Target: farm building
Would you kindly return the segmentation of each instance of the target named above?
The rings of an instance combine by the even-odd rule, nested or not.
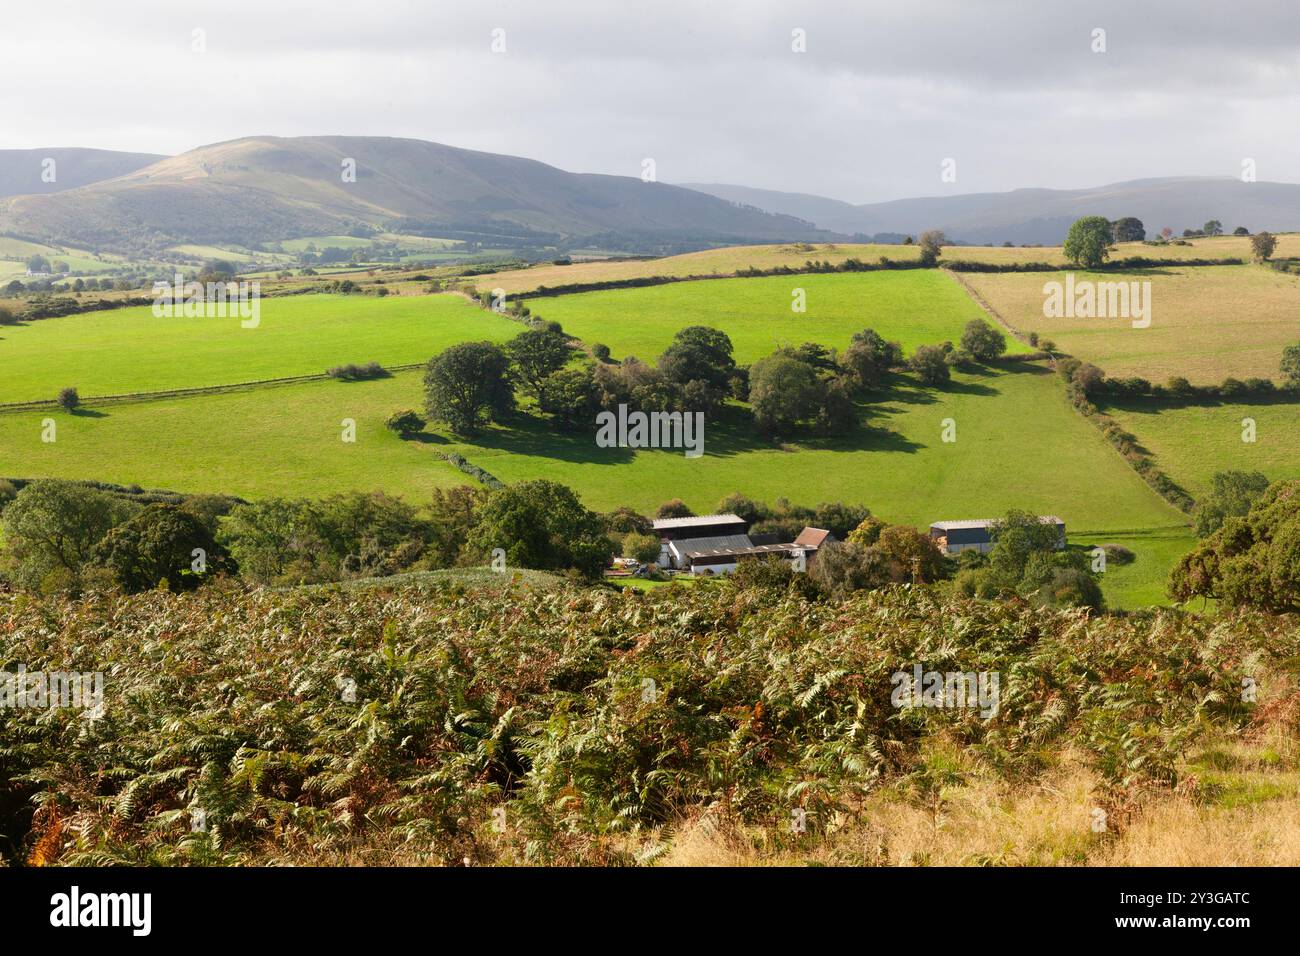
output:
[[[738,561],[746,558],[773,555],[789,560],[810,559],[825,542],[835,540],[829,531],[806,527],[793,542],[755,542],[747,533],[748,523],[732,513],[691,518],[663,519],[654,522],[654,529],[661,539],[661,553],[659,564],[663,567],[694,573],[725,573],[734,570]]]
[[[973,519],[967,520],[942,521],[931,524],[929,535],[946,554],[952,555],[973,549],[985,554],[993,548],[992,528],[999,519]],[[1062,550],[1066,545],[1065,524],[1061,519],[1055,516],[1040,516],[1039,520],[1044,523],[1054,525],[1059,533],[1057,548]]]
[[[659,565],[663,567],[682,567],[681,548],[675,554],[671,546],[675,542],[682,542],[692,539],[727,539],[744,538],[744,546],[750,545],[746,535],[749,526],[748,522],[733,513],[661,519],[653,520],[653,533],[660,538],[661,546]],[[733,545],[739,542],[729,541]]]

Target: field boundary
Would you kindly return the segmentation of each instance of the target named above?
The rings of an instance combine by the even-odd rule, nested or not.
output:
[[[88,397],[83,403],[83,407],[104,404],[121,404],[152,401],[177,397],[181,398],[303,383],[314,381],[337,380],[333,375],[324,372],[301,375],[200,387]],[[57,398],[16,403],[0,403],[0,413],[60,408]],[[385,366],[385,372],[409,371],[424,368],[427,362]]]
[[[1037,348],[1034,344],[1030,343],[1028,336],[1010,324],[966,279],[961,273],[950,269],[941,270],[949,275],[985,313],[1006,331],[1023,344],[1032,348]]]
[[[1125,431],[1117,421],[1093,404],[1084,400],[1087,407],[1082,407],[1067,391],[1066,399],[1077,413],[1100,431],[1106,442],[1137,475],[1163,500],[1183,513],[1189,513],[1195,505],[1195,499],[1160,468],[1154,457],[1138,447],[1138,439]],[[958,273],[945,269],[977,305],[1018,340],[1028,346],[1028,338],[1008,323],[996,309]]]

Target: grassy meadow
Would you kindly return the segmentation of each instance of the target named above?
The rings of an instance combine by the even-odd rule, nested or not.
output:
[[[224,492],[250,498],[275,495],[316,496],[338,491],[383,489],[419,502],[433,487],[473,482],[434,453],[455,451],[507,483],[545,477],[573,487],[588,506],[604,511],[625,504],[647,513],[669,498],[680,497],[701,513],[733,490],[771,501],[783,496],[808,505],[837,499],[866,505],[884,518],[921,527],[940,519],[998,515],[1016,506],[1064,517],[1072,538],[1091,541],[1098,535],[1124,543],[1157,530],[1185,535],[1184,517],[1154,494],[1067,403],[1053,375],[1033,365],[1022,369],[958,376],[946,390],[922,389],[901,376],[881,402],[864,407],[866,426],[850,436],[773,446],[758,438],[746,407],[734,405],[706,431],[704,457],[689,460],[681,452],[598,448],[590,432],[559,433],[547,422],[522,414],[468,442],[439,429],[416,441],[400,441],[382,423],[395,409],[421,407],[421,372],[410,371],[372,382],[317,381],[212,394],[106,405],[74,414],[19,410],[0,414],[0,474],[89,478],[190,492]],[[1134,542],[1142,563],[1123,570],[1107,590],[1113,603],[1128,605],[1140,594],[1160,598],[1151,582],[1162,577],[1178,552],[1162,543]],[[42,421],[51,416],[59,429],[56,443],[41,443]],[[357,422],[355,445],[339,440],[344,418]],[[943,421],[957,422],[957,442],[942,442]]]
[[[239,318],[156,318],[147,306],[34,321],[25,325],[0,329],[0,361],[7,371],[0,381],[0,404],[50,399],[63,387],[77,387],[83,399],[96,396],[209,386],[319,373],[335,365],[376,361],[385,366],[422,362],[452,344],[477,338],[503,342],[523,329],[518,323],[475,307],[459,295],[447,294],[421,297],[316,295],[261,299],[260,326],[244,329]]]
[[[228,392],[91,406],[75,414],[45,410],[0,412],[0,476],[94,479],[195,493],[226,493],[248,498],[283,496],[317,497],[344,490],[384,490],[421,502],[433,487],[469,483],[473,480],[433,454],[434,445],[401,441],[382,424],[394,410],[420,406],[420,371],[411,371],[368,382],[321,381],[246,388]],[[52,443],[41,442],[42,421],[54,419],[58,438]],[[344,418],[356,421],[355,443],[341,441]]]
[[[1213,473],[1228,470],[1260,471],[1273,480],[1300,476],[1300,407],[1295,402],[1218,403],[1180,406],[1157,403],[1111,403],[1104,409],[1137,437],[1166,472],[1196,498],[1210,491]],[[1249,418],[1255,421],[1255,442],[1243,441],[1243,420]]]
[[[962,276],[998,313],[1009,326],[1025,333],[1036,332],[1070,354],[1095,364],[1116,377],[1139,375],[1159,384],[1178,374],[1197,384],[1214,384],[1229,376],[1278,379],[1282,349],[1300,340],[1300,278],[1257,265],[1163,268],[1122,273],[1075,272],[1075,281],[1149,281],[1152,307],[1150,327],[1135,329],[1127,318],[1050,318],[1043,316],[1045,282],[1065,282],[1066,273],[1003,274],[967,274]]]
[[[851,257],[875,264],[882,255],[896,261],[915,261],[920,253],[916,245],[833,243],[793,243],[720,248],[649,260],[631,259],[578,262],[568,265],[543,264],[478,276],[472,279],[481,292],[500,288],[509,293],[534,291],[540,287],[661,276],[728,275],[747,268],[769,269],[780,266],[800,267],[809,259],[840,264]],[[1140,256],[1154,259],[1251,258],[1250,239],[1243,237],[1217,237],[1191,240],[1188,245],[1149,246],[1141,242],[1116,244],[1112,252],[1113,259]],[[1058,247],[946,246],[941,259],[1006,264],[1036,262],[1065,265],[1067,261]],[[1279,235],[1275,257],[1300,256],[1300,234]]]
[[[870,326],[887,339],[900,341],[909,354],[918,345],[958,340],[966,323],[986,316],[961,288],[933,269],[909,271],[806,275],[711,280],[641,288],[590,292],[533,300],[528,303],[543,319],[559,321],[567,332],[589,343],[601,342],[609,346],[616,360],[631,355],[653,362],[671,342],[675,331],[694,324],[719,328],[732,338],[737,363],[748,364],[783,346],[810,341],[843,350],[854,333]],[[806,313],[791,312],[793,289],[806,290]],[[1009,351],[1028,351],[1023,345],[1008,337]]]

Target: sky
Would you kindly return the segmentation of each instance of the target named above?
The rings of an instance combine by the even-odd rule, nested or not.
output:
[[[1239,176],[1244,159],[1254,160],[1258,180],[1300,182],[1300,4],[1295,0],[1064,2],[1057,0],[842,0],[838,2],[557,0],[448,2],[408,0],[224,0],[220,2],[47,0],[6,15],[0,38],[0,148],[78,146],[169,153],[249,135],[381,135],[409,137],[538,159],[570,171],[638,175],[651,158],[660,182],[726,183],[830,196],[855,203],[1029,187],[1078,188],[1156,176]]]

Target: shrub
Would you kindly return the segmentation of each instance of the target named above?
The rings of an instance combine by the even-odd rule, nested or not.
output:
[[[61,389],[58,394],[57,401],[58,405],[66,411],[71,412],[75,410],[80,404],[80,400],[78,392],[76,388],[69,387]]]
[[[924,386],[936,387],[945,384],[950,380],[950,373],[945,350],[941,346],[922,346],[917,348],[907,366],[917,377]]]
[[[422,431],[428,422],[414,410],[409,409],[393,413],[385,422],[386,427],[404,439]]]
[[[680,499],[672,499],[659,506],[656,512],[656,518],[661,519],[693,517],[695,513]]]
[[[633,531],[625,536],[622,543],[622,553],[624,557],[632,558],[644,564],[651,564],[657,561],[661,552],[661,543],[659,538],[651,534],[644,534]]]
[[[1135,553],[1130,549],[1121,545],[1113,543],[1107,543],[1100,546],[1105,553],[1108,564],[1121,565],[1125,565],[1133,563],[1136,559]]]
[[[980,362],[987,363],[995,360],[1006,351],[1007,345],[1005,336],[987,322],[975,318],[967,324],[961,337],[960,344],[962,348]]]
[[[379,363],[372,361],[362,365],[352,363],[333,367],[327,370],[326,374],[334,378],[347,381],[353,381],[375,379],[388,376],[387,372]]]

